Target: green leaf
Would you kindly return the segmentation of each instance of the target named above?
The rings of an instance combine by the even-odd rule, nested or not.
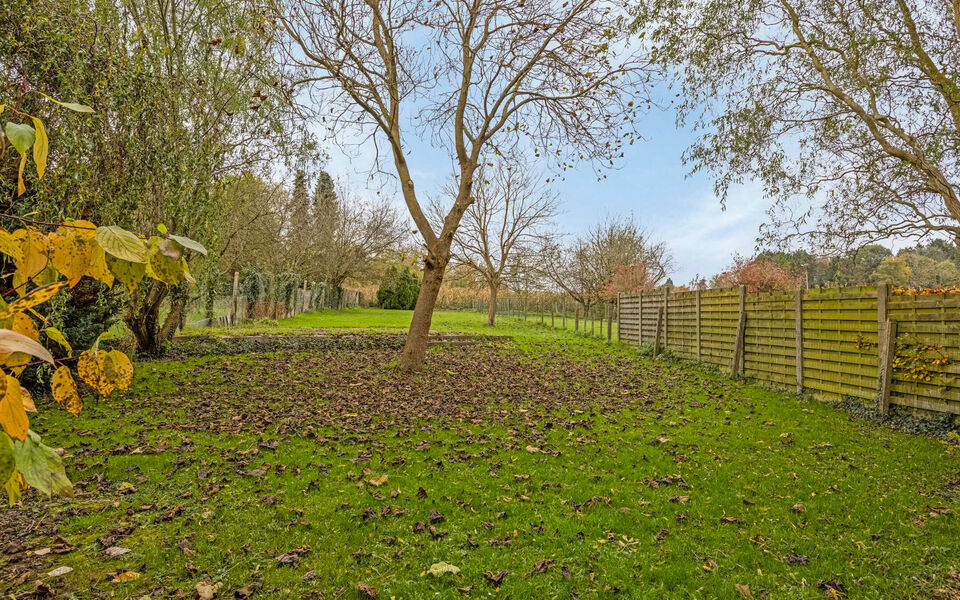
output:
[[[69,102],[56,102],[64,107],[76,112],[87,113],[95,113],[94,109],[88,106],[82,104]]]
[[[12,122],[7,122],[5,126],[5,133],[7,137],[20,154],[25,156],[27,151],[34,143],[36,134],[35,130],[32,126],[24,124],[19,124]]]
[[[206,256],[208,251],[202,244],[192,239],[183,236],[169,235],[169,239],[174,240],[186,248],[192,250],[196,251]]]
[[[117,226],[100,226],[95,233],[95,239],[107,253],[125,261],[143,264],[147,262],[147,250],[145,245],[136,235]]]
[[[15,442],[15,454],[17,467],[24,479],[29,485],[50,496],[54,494],[73,497],[73,487],[66,475],[61,458],[53,449],[41,443],[40,436],[31,430],[24,442]]]
[[[162,235],[166,235],[167,233],[167,229],[165,225],[161,223],[157,225],[157,229]]]
[[[95,113],[94,109],[88,106],[82,104],[70,102],[62,102],[57,100],[42,92],[38,92],[49,100],[59,105],[74,111],[84,113]]]
[[[16,463],[14,453],[14,443],[11,437],[4,432],[0,432],[0,481],[7,482],[14,473]]]
[[[57,343],[69,352],[72,352],[72,347],[62,332],[58,328],[50,326],[43,330],[49,339]]]
[[[108,330],[103,332],[97,337],[93,346],[92,350],[95,354],[99,349],[100,343],[103,341],[109,341],[114,339],[114,334]]]

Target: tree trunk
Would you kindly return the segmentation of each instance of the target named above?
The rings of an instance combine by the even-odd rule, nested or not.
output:
[[[170,294],[171,288],[165,284],[155,281],[145,281],[141,283],[142,288],[131,298],[130,305],[124,317],[124,321],[136,340],[138,354],[156,357],[162,356],[167,342],[181,322],[187,299],[185,291],[176,290]],[[159,316],[162,305],[167,296],[171,295],[171,310],[161,327]]]
[[[489,293],[490,291],[488,306],[488,326],[494,327],[497,308],[496,306],[498,290],[498,286],[490,283],[489,288]]]
[[[409,372],[419,370],[424,364],[427,348],[429,332],[433,313],[449,258],[449,250],[440,258],[428,257],[426,261],[419,293],[408,334],[400,359],[399,367],[403,370]]]

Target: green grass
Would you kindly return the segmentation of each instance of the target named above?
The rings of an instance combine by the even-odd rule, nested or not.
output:
[[[235,327],[203,328],[187,329],[186,334],[245,334],[288,333],[292,329],[317,329],[336,330],[359,329],[371,332],[406,332],[410,324],[413,311],[354,308],[340,311],[328,310],[305,313],[280,321],[263,321],[244,324]],[[519,316],[497,315],[497,326],[492,328],[487,325],[486,313],[457,311],[436,311],[431,322],[431,329],[438,332],[458,332],[503,335],[513,335],[523,332],[527,334],[539,327],[551,328],[550,315],[545,315],[542,326],[539,313],[529,313],[525,319]],[[581,324],[581,333],[597,338],[606,337],[606,324],[596,320],[591,330],[589,322]],[[554,317],[552,329],[562,330],[564,322],[558,313]],[[574,332],[574,319],[568,315],[565,331]],[[612,336],[616,338],[617,326],[615,321],[612,325]]]
[[[76,548],[71,553],[37,556],[22,550],[0,572],[0,591],[25,569],[41,574],[63,564],[75,570],[61,578],[44,578],[62,597],[89,598],[193,597],[198,581],[220,582],[219,599],[260,586],[254,598],[364,598],[359,582],[379,589],[378,598],[613,598],[742,598],[735,585],[747,585],[753,598],[828,598],[831,587],[848,598],[932,598],[960,586],[950,573],[960,567],[960,453],[955,446],[870,425],[822,403],[733,382],[706,371],[648,360],[629,348],[506,319],[495,329],[515,337],[509,343],[431,350],[428,371],[409,378],[394,369],[395,350],[290,352],[140,363],[133,389],[105,400],[90,400],[77,420],[45,402],[33,422],[49,444],[64,448],[69,475],[80,484],[74,500],[28,498],[24,505],[0,514],[4,539],[44,549],[61,536]],[[374,330],[403,328],[405,315],[382,311],[307,314],[281,323],[276,329],[361,327]],[[471,313],[439,313],[434,321],[438,330],[484,331],[482,319]],[[441,537],[411,529],[433,510],[445,516],[434,526]],[[461,574],[435,578],[423,572],[440,560],[461,568]],[[104,558],[102,537],[131,551],[116,558]],[[135,581],[113,584],[111,574],[128,570],[141,573]],[[33,590],[37,576],[31,575],[13,591]],[[292,565],[277,559],[305,546]],[[499,586],[484,577],[508,570]]]

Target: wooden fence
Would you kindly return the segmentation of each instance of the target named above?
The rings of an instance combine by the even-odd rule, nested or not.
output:
[[[656,353],[663,347],[680,357],[720,366],[734,375],[743,375],[831,398],[852,397],[874,402],[883,413],[892,404],[960,415],[960,294],[891,295],[889,286],[802,290],[784,293],[746,293],[746,288],[677,292],[666,289],[621,296],[618,327],[620,341],[631,344],[653,344]]]

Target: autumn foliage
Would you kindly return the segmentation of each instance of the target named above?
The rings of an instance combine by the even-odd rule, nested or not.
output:
[[[761,259],[749,259],[739,256],[734,256],[733,263],[727,270],[711,278],[711,288],[730,288],[745,285],[748,292],[791,291],[802,288],[802,278],[787,268],[781,266],[769,260]]]
[[[655,283],[650,276],[650,271],[646,263],[638,262],[633,264],[618,266],[613,277],[604,287],[601,295],[603,299],[611,301],[616,299],[618,295],[653,289]]]
[[[118,350],[99,347],[109,334],[98,336],[92,347],[76,353],[67,338],[44,317],[42,307],[60,293],[89,277],[110,287],[119,282],[132,292],[145,277],[172,285],[192,280],[185,259],[186,250],[207,251],[192,239],[167,234],[165,227],[158,224],[158,235],[144,237],[114,226],[99,227],[89,221],[69,220],[59,224],[37,223],[21,217],[4,215],[23,224],[12,232],[0,227],[0,253],[5,254],[3,280],[9,282],[0,299],[0,426],[0,485],[13,505],[20,497],[23,489],[30,485],[47,494],[72,495],[72,485],[67,478],[59,455],[41,442],[40,436],[30,429],[29,412],[36,412],[35,404],[19,379],[28,365],[48,363],[52,366],[52,395],[58,404],[75,416],[84,407],[72,369],[85,384],[104,397],[116,390],[126,390],[132,381],[133,367],[129,358]],[[26,191],[25,175],[28,156],[34,160],[37,180],[44,175],[49,142],[41,120],[0,104],[21,123],[8,121],[3,129],[6,140],[19,153],[17,196]],[[66,352],[66,358],[55,359],[40,341],[61,346]],[[83,113],[94,112],[87,106],[56,102],[69,109]],[[55,229],[45,233],[37,226]]]

